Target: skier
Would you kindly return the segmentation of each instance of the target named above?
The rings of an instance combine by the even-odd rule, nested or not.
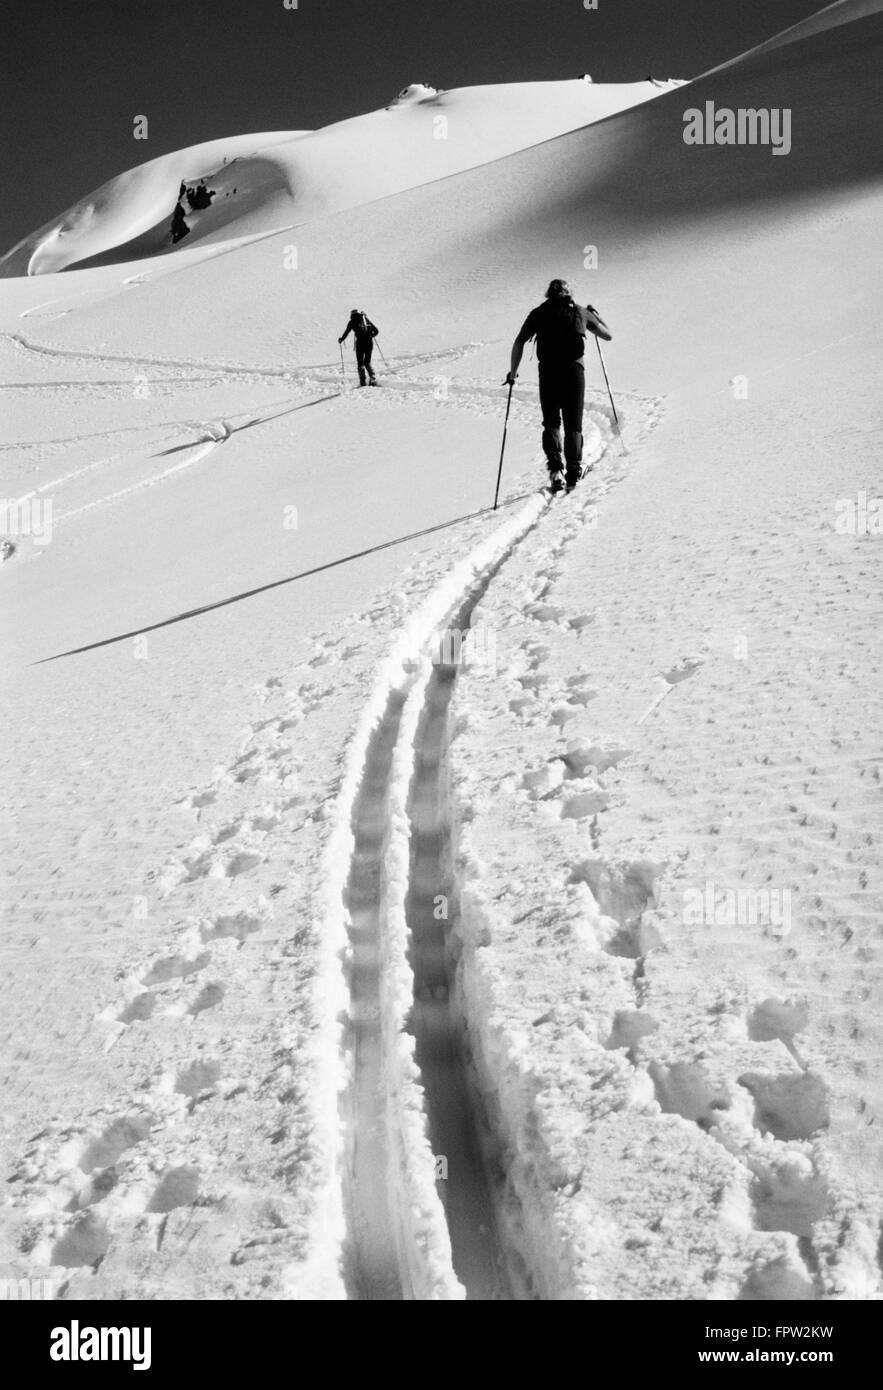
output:
[[[366,386],[366,376],[371,387],[378,385],[371,363],[374,341],[379,331],[362,310],[353,309],[343,335],[338,338],[339,343],[343,343],[351,330],[354,336],[355,352],[360,386]]]
[[[186,222],[184,210],[179,201],[176,205],[171,224],[171,239],[174,244],[190,233],[190,229]]]
[[[550,476],[550,488],[554,492],[573,489],[581,476],[583,436],[582,431],[585,385],[583,358],[586,332],[591,332],[608,341],[612,335],[591,305],[584,307],[575,304],[566,280],[553,279],[547,289],[545,302],[530,312],[513,344],[506,384],[513,385],[516,380],[525,342],[536,337],[539,368],[539,392],[543,423],[542,443]],[[561,435],[562,419],[564,431],[563,458]]]

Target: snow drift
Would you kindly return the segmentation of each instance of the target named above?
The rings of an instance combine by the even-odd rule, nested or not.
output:
[[[211,208],[187,216],[190,233],[183,246],[235,235],[247,235],[309,220],[473,167],[652,99],[676,83],[593,84],[575,80],[465,88],[442,92],[414,83],[382,110],[344,120],[318,131],[259,134],[216,140],[164,155],[116,177],[17,244],[0,261],[0,275],[46,274],[88,261],[131,260],[169,250],[169,226],[181,183],[203,178],[217,195]]]

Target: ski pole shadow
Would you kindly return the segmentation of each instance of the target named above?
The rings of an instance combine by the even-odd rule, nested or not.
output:
[[[493,512],[494,508],[490,505],[472,512],[375,545],[300,572],[200,606],[159,621],[64,651],[28,664],[36,666],[117,644],[143,634],[155,631],[202,616],[219,609],[253,598],[262,594],[353,562],[379,552],[455,526]],[[501,501],[497,510],[502,510],[535,494],[529,492]]]

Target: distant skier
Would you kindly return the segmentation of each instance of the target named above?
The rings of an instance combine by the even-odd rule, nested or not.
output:
[[[186,223],[184,209],[179,201],[176,205],[171,224],[171,239],[173,243],[176,243],[188,234],[191,230]]]
[[[377,382],[371,363],[374,341],[379,331],[362,310],[352,309],[346,329],[338,341],[342,344],[352,330],[354,336],[355,352],[360,386],[366,386],[366,375],[369,386],[376,386]]]
[[[551,491],[558,492],[566,485],[570,491],[581,477],[583,439],[582,432],[585,386],[583,359],[586,333],[591,332],[606,340],[611,338],[609,330],[592,306],[581,307],[574,302],[567,281],[554,278],[547,289],[545,302],[530,312],[513,344],[507,384],[515,384],[525,342],[536,337],[539,369],[539,392],[543,421],[542,443],[550,476]],[[561,434],[562,420],[564,429],[563,458]]]

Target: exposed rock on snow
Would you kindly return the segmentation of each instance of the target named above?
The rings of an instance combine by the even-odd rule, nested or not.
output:
[[[439,90],[425,83],[412,83],[403,88],[386,109],[391,109],[395,107],[424,101],[439,94]]]

